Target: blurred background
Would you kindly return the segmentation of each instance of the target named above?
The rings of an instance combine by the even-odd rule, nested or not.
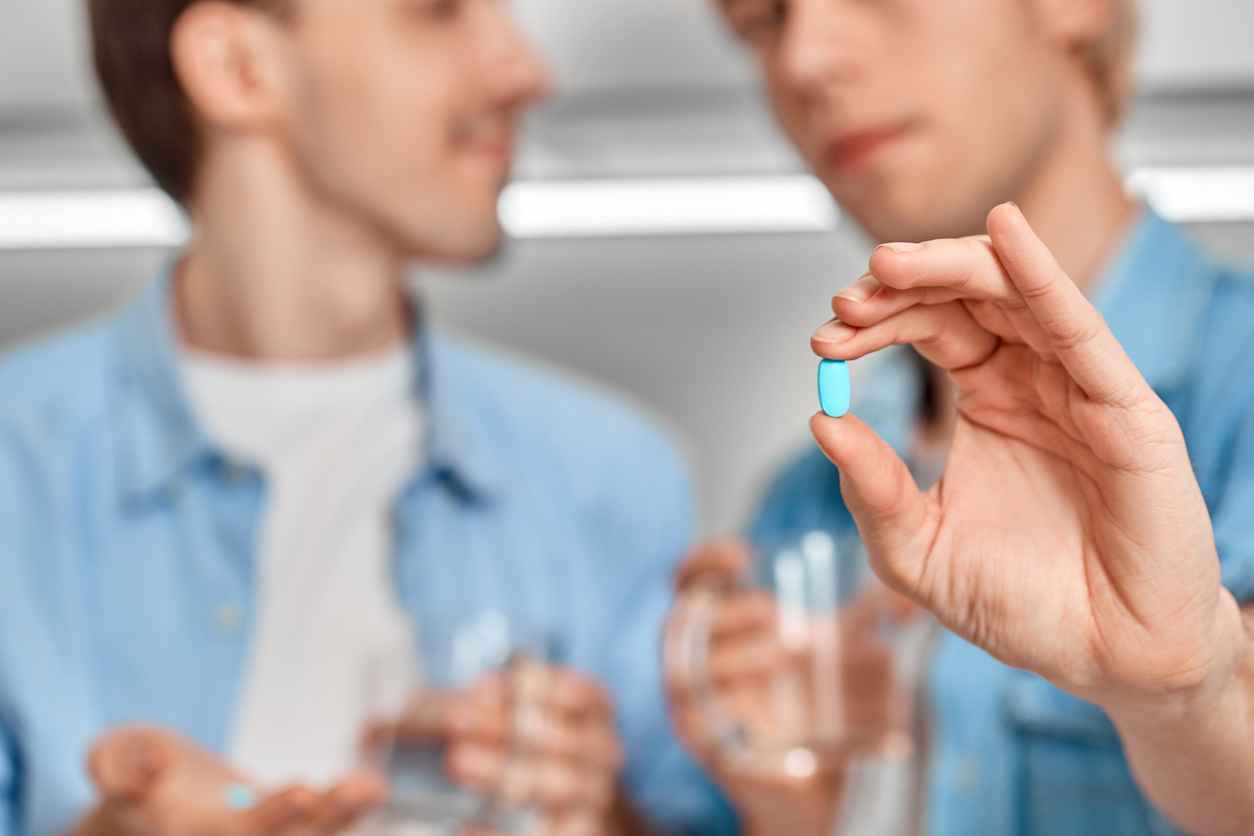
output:
[[[532,121],[517,177],[502,207],[514,242],[495,264],[464,273],[416,272],[437,322],[476,340],[496,344],[621,390],[669,425],[686,446],[698,477],[704,528],[711,532],[741,525],[767,470],[807,444],[806,420],[816,407],[808,333],[824,319],[830,295],[860,273],[869,249],[805,175],[763,112],[748,66],[703,0],[517,0],[517,9],[554,62],[561,94]],[[179,241],[182,224],[123,149],[98,105],[82,40],[82,0],[6,0],[0,11],[0,349],[100,312],[124,301],[157,272]],[[1254,262],[1254,4],[1246,0],[1148,0],[1138,104],[1118,147],[1130,179],[1167,217],[1184,222],[1224,256]]]

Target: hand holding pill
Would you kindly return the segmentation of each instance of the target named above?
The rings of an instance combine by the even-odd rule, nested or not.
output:
[[[839,377],[829,384],[821,413],[811,422],[815,438],[841,472],[842,492],[863,533],[875,569],[891,586],[935,613],[946,626],[1007,664],[1037,672],[1057,685],[1114,713],[1131,701],[1153,694],[1202,694],[1231,675],[1241,623],[1235,600],[1221,586],[1214,538],[1178,424],[1126,355],[1104,322],[1013,206],[1002,206],[989,215],[989,237],[881,247],[871,260],[869,273],[832,301],[837,318],[815,332],[812,347],[826,360],[847,362],[895,344],[909,344],[949,374],[958,392],[958,421],[943,478],[933,490],[921,494],[899,456],[858,418],[832,419],[843,407]]]

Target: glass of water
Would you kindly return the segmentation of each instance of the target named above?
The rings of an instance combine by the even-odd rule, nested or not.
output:
[[[857,532],[839,533],[811,530],[754,543],[755,557],[745,574],[733,580],[722,578],[700,583],[682,594],[677,608],[680,630],[667,651],[671,668],[682,672],[694,690],[710,741],[725,763],[739,770],[803,779],[844,768],[853,758],[864,756],[909,758],[912,746],[911,725],[913,688],[906,687],[896,668],[895,641],[899,632],[890,594],[870,572]],[[728,615],[752,599],[759,618]]]
[[[415,643],[415,663],[408,695],[391,715],[373,721],[366,745],[390,781],[391,801],[366,824],[365,834],[458,834],[467,833],[524,834],[535,830],[540,817],[529,805],[531,776],[518,758],[508,751],[498,788],[490,793],[456,784],[448,775],[448,714],[473,697],[491,679],[505,711],[506,739],[517,740],[524,727],[541,710],[548,678],[543,669],[556,661],[552,640],[502,611],[487,609],[423,621]]]

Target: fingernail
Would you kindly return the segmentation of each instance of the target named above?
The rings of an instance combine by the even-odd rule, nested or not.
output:
[[[879,249],[887,249],[893,253],[904,254],[913,253],[922,249],[924,245],[917,243],[897,242],[895,243],[887,243],[880,246]]]
[[[857,330],[836,320],[832,320],[823,325],[814,332],[813,339],[820,342],[839,343],[846,341],[856,334]]]
[[[997,207],[997,210],[1013,210],[1013,213],[1023,216],[1022,208],[1014,201],[1007,201]]]
[[[879,282],[869,273],[864,275],[855,282],[837,294],[837,298],[846,300],[855,303],[862,303],[871,298],[880,288]]]

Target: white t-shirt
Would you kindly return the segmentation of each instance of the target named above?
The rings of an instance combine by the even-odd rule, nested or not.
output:
[[[265,477],[266,493],[256,552],[257,594],[254,633],[228,752],[233,763],[267,786],[295,781],[326,785],[357,765],[363,722],[392,710],[404,693],[413,664],[411,629],[394,596],[391,578],[392,507],[402,487],[419,465],[424,420],[413,392],[414,368],[408,349],[383,356],[338,364],[301,366],[249,364],[185,351],[183,368],[188,395],[207,433],[232,457],[260,468]]]

